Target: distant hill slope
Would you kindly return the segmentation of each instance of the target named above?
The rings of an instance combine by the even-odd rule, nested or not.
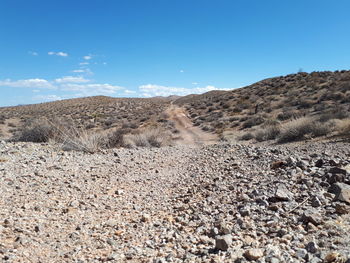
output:
[[[161,121],[163,116],[162,114],[169,104],[169,99],[165,98],[151,98],[147,99],[141,98],[116,98],[101,96],[63,100],[45,103],[10,107],[6,107],[0,108],[0,139],[1,137],[1,130],[7,134],[11,133],[14,134],[25,125],[36,119],[45,118],[51,121],[54,120],[66,121],[72,123],[76,128],[93,129],[127,128],[136,129],[141,126]]]
[[[349,112],[350,102],[350,71],[345,71],[325,72],[301,73],[266,79],[246,87],[227,91],[213,91],[200,95],[190,95],[177,99],[175,103],[186,107],[194,124],[201,127],[203,130],[214,131],[221,133],[226,130],[248,129],[255,126],[262,125],[273,122],[282,122],[294,117],[327,114],[345,114]]]

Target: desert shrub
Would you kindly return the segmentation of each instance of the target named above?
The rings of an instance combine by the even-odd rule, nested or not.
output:
[[[91,129],[96,127],[95,124],[91,123],[89,124],[87,124],[85,128],[87,129]]]
[[[345,109],[341,107],[337,107],[328,112],[323,114],[319,117],[319,121],[324,122],[326,122],[333,119],[344,119],[349,117],[350,116],[349,112]]]
[[[242,112],[243,109],[239,107],[234,107],[233,109],[232,107],[232,112],[237,113],[238,113]]]
[[[244,122],[242,126],[245,130],[245,128],[250,128],[254,126],[260,125],[260,124],[264,123],[265,119],[261,116],[256,116],[258,117],[254,117],[249,119]]]
[[[299,108],[306,109],[311,108],[314,104],[314,102],[309,100],[301,100],[299,103]]]
[[[250,140],[254,138],[254,135],[253,134],[249,132],[250,133],[246,133],[238,138],[239,140],[243,140],[246,141]]]
[[[28,121],[15,137],[13,138],[15,141],[32,142],[42,143],[43,142],[47,142],[51,139],[57,136],[57,131],[54,126],[49,123],[48,121],[44,120],[36,120],[32,121]]]
[[[12,122],[8,122],[7,126],[8,124],[8,126],[13,128],[17,126],[13,123]]]
[[[90,153],[94,153],[106,147],[108,143],[108,137],[105,135],[101,133],[90,133],[85,130],[70,130],[69,132],[64,134],[61,138],[62,145],[62,149],[66,151],[72,151],[70,150],[81,151]]]
[[[229,120],[229,122],[232,122],[240,120],[239,119],[239,117],[233,116],[235,117],[230,117]]]
[[[348,118],[349,119],[335,120],[334,121],[334,125],[337,135],[342,136],[346,136],[344,137],[350,138],[350,119]]]
[[[137,147],[160,147],[168,145],[171,143],[171,137],[169,133],[164,131],[159,128],[151,128],[153,129],[148,129],[138,133],[134,134],[128,134],[124,136],[123,141],[123,145],[130,148]]]
[[[263,141],[272,140],[276,139],[279,135],[281,131],[281,129],[279,125],[269,125],[258,130],[254,135],[255,139],[260,142]]]
[[[104,120],[104,125],[107,127],[111,126],[113,124],[113,120],[106,120],[105,122]]]
[[[284,111],[286,112],[282,112],[277,115],[277,119],[281,121],[283,121],[288,120],[292,118],[296,118],[300,117],[300,113],[293,111]]]
[[[123,138],[125,134],[131,133],[131,129],[129,128],[121,128],[119,129],[118,129],[108,135],[108,139],[107,146],[110,148],[122,147],[123,145]]]
[[[123,123],[122,128],[123,129],[135,129],[139,126],[135,123],[131,122],[126,122],[128,123]]]
[[[331,132],[331,126],[327,123],[322,123],[312,118],[307,117],[303,117],[289,122],[284,124],[281,129],[280,135],[278,137],[278,142],[283,143],[305,139],[306,136],[315,137],[322,136],[326,135]]]

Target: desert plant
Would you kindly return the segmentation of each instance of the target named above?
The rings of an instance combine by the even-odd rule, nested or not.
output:
[[[247,120],[243,123],[242,127],[243,129],[247,128],[251,128],[251,127],[259,125],[263,123],[264,123],[265,119],[261,116],[256,116],[258,117],[254,117]]]
[[[47,142],[51,139],[55,137],[57,134],[55,127],[50,124],[47,120],[41,119],[40,120],[28,121],[20,131],[13,139],[16,141],[33,142],[41,143],[42,142]]]
[[[123,142],[124,135],[131,133],[131,129],[129,128],[122,128],[118,129],[108,135],[108,147],[111,148],[121,147],[124,145]]]
[[[159,128],[149,128],[151,129],[144,130],[141,132],[134,134],[128,134],[123,137],[123,143],[125,147],[133,148],[134,147],[161,147],[167,145],[169,145],[171,141],[171,137],[170,134],[164,131]]]
[[[106,147],[108,140],[106,135],[99,133],[90,133],[84,130],[80,130],[74,132],[67,136],[63,136],[62,147],[63,150],[68,151],[73,150],[77,151],[81,151],[90,153],[94,153]]]
[[[340,120],[337,120],[335,124],[335,125],[338,135],[343,136],[350,138],[350,119],[344,119]]]
[[[254,138],[254,135],[253,134],[249,132],[250,133],[246,133],[238,138],[239,140],[243,140],[246,141],[250,140]]]
[[[262,141],[273,140],[277,138],[281,131],[281,129],[279,125],[269,125],[258,130],[254,135],[255,139],[260,142]]]
[[[327,123],[322,123],[317,121],[313,118],[307,117],[303,117],[289,122],[284,124],[281,129],[280,135],[278,137],[278,143],[284,143],[303,139],[307,136],[314,137],[322,136],[326,135],[331,132],[331,126]]]

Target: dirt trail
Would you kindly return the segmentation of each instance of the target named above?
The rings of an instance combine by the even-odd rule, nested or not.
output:
[[[215,134],[209,133],[202,131],[199,127],[195,127],[192,122],[187,115],[186,110],[183,108],[172,104],[166,111],[169,117],[167,118],[175,123],[175,127],[179,132],[179,139],[177,143],[187,145],[206,145],[213,144],[218,141],[218,136]]]

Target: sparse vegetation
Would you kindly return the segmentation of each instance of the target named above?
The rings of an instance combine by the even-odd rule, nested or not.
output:
[[[317,137],[327,135],[331,130],[330,126],[326,123],[317,122],[317,121],[309,117],[303,117],[289,122],[284,124],[281,128],[281,130],[277,140],[279,143],[283,143],[300,140],[306,138],[306,136],[313,137]]]
[[[281,129],[280,125],[271,125],[263,127],[257,131],[254,135],[254,137],[257,141],[261,142],[262,141],[273,140],[277,138],[280,135]]]
[[[123,141],[124,146],[127,147],[131,148],[138,147],[161,147],[167,145],[169,145],[171,141],[171,137],[169,133],[159,128],[149,128],[151,129],[147,129],[135,134],[128,134],[124,136]]]
[[[57,132],[53,126],[46,120],[42,119],[38,120],[36,120],[32,122],[27,122],[19,133],[19,134],[14,137],[13,140],[28,142],[36,142],[38,143],[47,142],[51,139],[53,139],[56,135],[57,137]]]

